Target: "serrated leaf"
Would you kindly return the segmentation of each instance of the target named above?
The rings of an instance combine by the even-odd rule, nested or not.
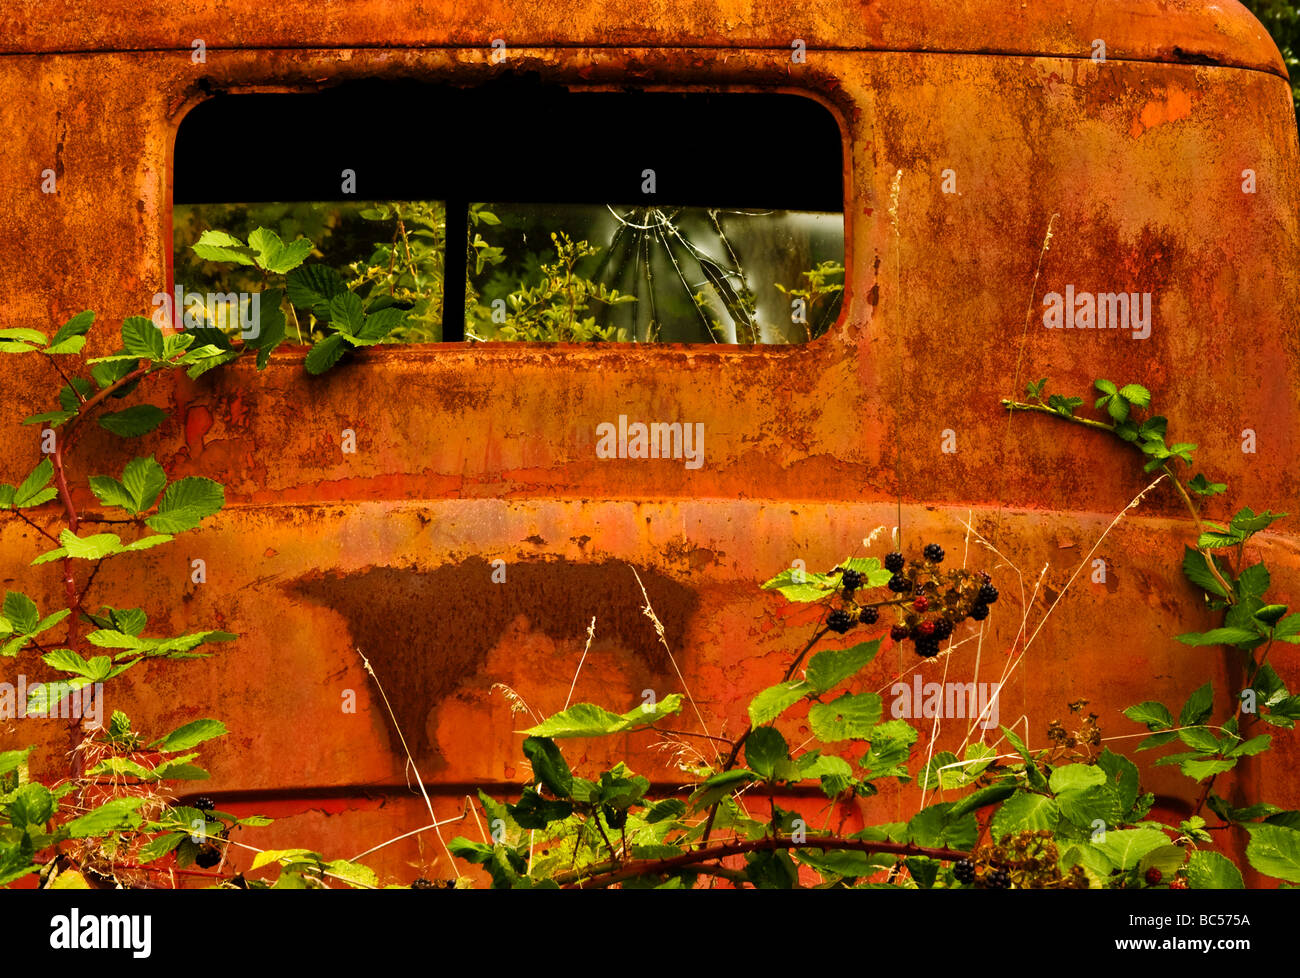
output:
[[[254,264],[254,251],[245,245],[243,241],[225,232],[214,230],[208,230],[203,232],[197,242],[190,249],[200,257],[206,260],[221,262],[234,262],[241,265],[250,266]]]
[[[212,738],[224,735],[228,732],[224,724],[217,720],[205,718],[183,725],[153,744],[160,751],[166,753],[174,753],[186,750]]]
[[[1054,799],[1043,795],[1018,790],[995,813],[990,823],[990,833],[994,839],[999,840],[1008,835],[1024,831],[1053,830],[1060,818],[1059,807]]]
[[[814,692],[818,694],[825,692],[854,675],[875,658],[882,641],[878,639],[844,649],[823,651],[814,655],[809,662],[806,672],[806,677]]]
[[[53,465],[49,458],[43,458],[16,488],[13,497],[13,505],[20,506],[31,505],[32,501],[50,482],[53,477]]]
[[[341,334],[332,334],[312,347],[305,360],[306,369],[310,374],[317,375],[321,374],[336,364],[346,350],[345,342]]]
[[[223,487],[215,481],[200,477],[187,477],[172,483],[165,490],[158,504],[158,512],[146,520],[146,525],[157,532],[173,534],[197,528],[202,520],[218,512],[225,503]]]
[[[148,359],[152,361],[163,360],[165,345],[162,332],[152,320],[142,316],[133,316],[124,320],[121,330],[123,345],[126,354],[139,359]]]
[[[763,780],[772,780],[777,764],[789,758],[789,751],[784,737],[772,726],[763,726],[752,729],[745,741],[744,747],[746,764],[752,770]]]
[[[1147,828],[1125,830],[1110,830],[1093,843],[1118,869],[1125,870],[1135,867],[1146,855],[1163,846],[1168,845],[1170,841],[1164,833],[1159,830]]]
[[[143,821],[137,810],[144,801],[143,797],[119,797],[111,800],[83,816],[68,823],[65,828],[70,838],[84,838],[101,836],[113,831],[138,827]]]
[[[1211,572],[1206,557],[1201,552],[1185,545],[1182,567],[1185,576],[1192,582],[1204,590],[1221,598],[1226,598],[1228,593]]]
[[[558,739],[578,737],[597,737],[626,732],[650,725],[681,710],[682,694],[672,694],[656,702],[655,706],[648,710],[640,705],[624,715],[614,714],[592,704],[578,704],[548,718],[541,723],[522,732],[528,736]]]
[[[1244,889],[1244,882],[1240,870],[1228,859],[1219,853],[1205,850],[1192,851],[1187,868],[1188,886],[1192,889]]]
[[[1208,682],[1191,693],[1180,713],[1179,726],[1189,726],[1203,724],[1211,716],[1213,701],[1213,689],[1212,684]]]
[[[846,694],[829,703],[814,704],[808,711],[809,722],[814,734],[821,740],[828,743],[846,740],[866,740],[873,728],[880,720],[883,709],[881,697],[874,693],[854,694]]]
[[[768,724],[788,708],[813,692],[811,684],[805,681],[787,681],[768,688],[759,693],[749,704],[748,713],[752,725],[756,727]]]
[[[167,412],[151,404],[140,404],[115,412],[102,415],[97,418],[98,424],[106,430],[121,437],[138,437],[154,430],[167,418]]]
[[[573,775],[561,752],[550,737],[529,737],[524,741],[522,751],[531,763],[535,781],[544,785],[558,798],[569,798],[573,785]]]
[[[1264,823],[1246,825],[1251,840],[1247,847],[1247,857],[1251,865],[1261,873],[1293,883],[1300,883],[1300,831],[1279,825]]]

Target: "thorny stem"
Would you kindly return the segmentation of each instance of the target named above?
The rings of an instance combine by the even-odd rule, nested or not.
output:
[[[1000,403],[1010,411],[1026,411],[1044,413],[1056,418],[1094,429],[1116,434],[1116,429],[1113,425],[1091,419],[1065,414],[1045,405],[1019,402],[1003,398]],[[1204,532],[1204,525],[1197,508],[1179,479],[1170,468],[1167,462],[1160,467],[1169,477],[1186,506],[1197,526],[1198,531]],[[1225,592],[1228,604],[1235,603],[1234,591],[1223,578],[1212,555],[1204,548],[1196,547],[1197,551],[1205,558],[1207,568]]]
[[[784,837],[729,842],[695,850],[664,859],[648,859],[624,864],[604,863],[563,874],[554,878],[557,883],[568,888],[602,888],[642,875],[652,875],[684,869],[712,872],[704,863],[750,852],[813,848],[827,850],[833,849],[902,855],[926,856],[949,861],[968,857],[970,853],[944,848],[930,848],[907,844],[846,838],[831,836],[827,837],[809,837],[799,842]]]

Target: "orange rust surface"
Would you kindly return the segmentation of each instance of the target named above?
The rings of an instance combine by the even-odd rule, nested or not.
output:
[[[539,713],[564,706],[593,616],[597,632],[572,696],[622,709],[681,689],[680,668],[712,734],[738,732],[749,696],[777,679],[814,619],[756,586],[797,559],[827,570],[900,513],[907,547],[931,540],[996,575],[1003,594],[981,642],[926,665],[888,642],[861,686],[886,692],[894,675],[918,667],[927,679],[997,681],[1029,600],[1032,626],[1064,592],[1004,693],[1001,716],[1039,746],[1068,701],[1088,696],[1106,735],[1138,733],[1118,710],[1146,698],[1177,704],[1209,677],[1229,687],[1241,679],[1217,653],[1180,646],[1171,636],[1207,624],[1177,566],[1191,527],[1173,494],[1157,489],[1104,539],[1107,584],[1068,580],[1113,519],[1147,483],[1128,450],[1037,416],[1006,420],[997,402],[1043,375],[1059,393],[1084,393],[1099,375],[1152,388],[1176,438],[1198,442],[1202,468],[1231,489],[1210,515],[1238,503],[1298,513],[1297,138],[1289,91],[1273,44],[1236,4],[1112,3],[942,6],[902,3],[590,6],[557,26],[553,6],[470,4],[440,19],[356,3],[348,20],[300,4],[183,6],[136,5],[125,19],[69,3],[66,24],[32,3],[8,3],[0,20],[0,117],[8,142],[0,161],[0,309],[4,325],[50,328],[85,307],[99,311],[92,352],[110,352],[117,323],[168,289],[170,149],[180,117],[209,90],[302,89],[353,77],[413,77],[474,83],[493,77],[482,30],[519,38],[508,66],[571,84],[803,90],[835,110],[846,135],[846,314],[826,338],[802,348],[487,346],[371,349],[322,379],[304,376],[301,350],[284,349],[263,374],[246,364],[193,381],[169,374],[140,395],[173,411],[162,429],[130,445],[88,430],[71,467],[79,503],[94,508],[84,478],[153,452],[173,477],[200,473],[224,482],[230,506],[202,532],[102,568],[90,600],[146,608],[158,633],[221,626],[242,636],[210,660],[140,666],[108,702],[160,731],[197,716],[220,716],[233,732],[205,755],[215,779],[203,788],[238,810],[292,813],[256,841],[350,855],[425,823],[391,724],[355,650],[372,659],[444,818],[479,785],[500,796],[525,777],[506,685]],[[1044,330],[1032,293],[1045,230],[1057,214],[1036,290],[1152,291],[1156,323],[1150,338]],[[38,433],[15,422],[48,406],[51,378],[33,357],[0,362],[0,481],[20,479],[36,460]],[[705,465],[597,459],[594,428],[619,417],[704,423]],[[1294,733],[1273,729],[1277,749],[1219,783],[1231,800],[1300,805]],[[0,583],[58,607],[58,576],[27,567],[42,542],[27,525],[0,522]],[[575,764],[629,750],[631,765],[664,786],[682,780],[650,737],[573,745]],[[450,873],[434,838],[389,846],[368,860],[394,881]],[[1272,565],[1278,602],[1299,600],[1300,538],[1284,523],[1255,549]],[[1165,812],[1186,812],[1194,789],[1174,769],[1153,768],[1147,778]],[[0,749],[39,740],[62,744],[61,723],[26,720],[0,728]],[[895,821],[916,808],[915,793],[891,790],[847,817]],[[964,723],[924,728],[914,761],[962,742]],[[643,615],[635,568],[662,623],[675,665]],[[1005,561],[965,542],[964,519],[995,542]],[[808,38],[810,50],[806,65],[789,63],[789,36]],[[1294,656],[1270,658],[1292,689],[1300,683]],[[207,38],[208,63],[190,63],[189,38]],[[1107,39],[1108,63],[1087,60],[1093,37]],[[889,219],[891,185],[901,170],[897,229]],[[58,174],[58,194],[39,192],[44,167]],[[206,561],[207,584],[191,584],[190,560]],[[1258,454],[1239,451],[1245,427],[1257,432]],[[943,170],[956,170],[959,194],[941,193]],[[1242,169],[1256,171],[1258,193],[1241,193]],[[491,582],[494,559],[506,561],[507,584]],[[346,428],[357,433],[356,455],[339,449]],[[956,434],[956,454],[940,450],[944,430]],[[267,134],[233,141],[251,154]]]

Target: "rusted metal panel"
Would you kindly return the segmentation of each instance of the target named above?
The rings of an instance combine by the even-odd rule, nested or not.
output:
[[[900,512],[908,544],[931,539],[962,555],[968,519],[1024,574],[1024,596],[1065,594],[1006,688],[1003,723],[1023,715],[1036,742],[1069,700],[1089,696],[1108,736],[1133,731],[1117,710],[1144,698],[1180,700],[1212,672],[1232,683],[1231,666],[1170,641],[1190,624],[1174,532],[1191,532],[1175,498],[1152,494],[1098,550],[1112,568],[1106,585],[1066,582],[1095,540],[1145,483],[1127,452],[1046,420],[1003,417],[997,401],[1044,374],[1058,391],[1084,391],[1096,375],[1145,383],[1235,501],[1299,512],[1296,293],[1297,144],[1290,97],[1270,42],[1234,8],[1217,20],[1191,4],[1080,6],[1076,17],[1034,3],[1013,16],[878,4],[808,8],[822,46],[1038,51],[1051,57],[820,51],[797,67],[767,51],[710,49],[714,40],[780,48],[803,7],[638,7],[639,34],[598,8],[561,27],[535,26],[530,37],[573,45],[523,51],[511,66],[575,85],[766,87],[809,91],[837,112],[846,136],[846,315],[828,337],[801,348],[489,346],[373,349],[324,379],[304,376],[299,352],[281,352],[264,374],[242,365],[194,383],[168,376],[150,394],[173,418],[130,450],[155,454],[173,476],[202,473],[226,483],[231,507],[193,539],[102,570],[96,593],[147,608],[160,625],[224,627],[243,636],[211,661],[139,667],[117,707],[166,722],[221,716],[234,733],[213,759],[214,793],[253,808],[300,814],[266,831],[267,844],[310,844],[346,856],[422,824],[422,801],[405,789],[404,757],[355,649],[371,656],[444,817],[477,784],[497,789],[523,776],[505,683],[541,712],[563,706],[593,615],[597,633],[574,698],[635,706],[643,690],[676,691],[679,667],[713,734],[739,729],[749,695],[778,678],[784,657],[813,620],[755,587],[796,558],[829,568]],[[494,7],[466,7],[464,26],[351,4],[347,21],[281,4],[225,18],[230,46],[354,45],[343,51],[214,51],[204,66],[168,50],[0,58],[0,115],[9,143],[0,160],[0,301],[5,325],[47,325],[89,306],[112,325],[169,286],[169,151],[179,117],[209,88],[294,90],[344,78],[381,76],[482,81],[496,73],[466,25],[492,24]],[[165,27],[148,5],[119,27],[100,15],[63,32],[10,25],[8,49],[182,48],[217,9],[191,4]],[[961,681],[998,679],[1019,626],[1020,578],[1002,566],[1003,595],[982,644],[924,666],[900,647],[884,652],[868,677],[879,686],[905,670]],[[1154,293],[1151,337],[1044,330],[1040,296],[1067,286]],[[594,428],[621,415],[705,423],[705,466],[597,459]],[[1285,764],[1296,734],[1274,730],[1278,751],[1244,765],[1231,796],[1300,805],[1300,780]],[[12,422],[45,407],[42,364],[12,357],[0,374]],[[369,861],[396,879],[446,870],[429,838],[388,847]],[[32,592],[33,530],[0,524],[0,580]],[[1262,545],[1284,602],[1300,568],[1297,536],[1273,532]],[[0,480],[29,470],[36,433],[0,425]],[[122,443],[88,432],[74,477],[121,467]],[[678,780],[665,755],[641,740],[585,749],[631,748],[633,766],[662,784]],[[1151,785],[1172,814],[1191,797],[1185,778],[1156,768]],[[871,800],[870,818],[897,818],[916,798],[900,791]],[[634,567],[642,578],[677,665],[642,616]],[[1163,64],[1175,49],[1263,70]],[[956,747],[965,730],[925,730],[921,751]],[[1109,31],[1107,64],[1081,60],[1080,47]],[[222,134],[236,151],[259,152],[267,134]],[[597,48],[592,43],[672,44],[691,35],[688,50]],[[364,50],[395,45],[473,44],[478,50]],[[1034,272],[1052,215],[1055,231],[1033,299]],[[209,584],[186,584],[193,556],[208,561]],[[1238,448],[1244,426],[1267,448],[1251,456]],[[55,168],[59,194],[41,195],[38,174]],[[509,583],[492,584],[488,560],[505,559]],[[901,169],[897,227],[888,216],[892,184]],[[342,429],[357,432],[358,454],[340,453]],[[1274,665],[1293,687],[1300,670],[1284,657]],[[956,171],[959,194],[940,192],[943,170]],[[995,561],[972,544],[968,561],[994,570]],[[339,709],[346,689],[361,697],[355,716]],[[1257,172],[1258,193],[1240,192],[1245,168]],[[955,432],[958,452],[940,451],[943,430]],[[0,745],[36,738],[5,728]],[[544,22],[514,6],[513,23]]]
[[[318,3],[302,0],[262,5],[213,0],[105,4],[88,0],[9,0],[0,12],[0,52],[51,52],[189,50],[193,39],[203,39],[208,48],[486,47],[492,38],[504,38],[510,47],[656,47],[789,48],[796,37],[814,48],[1091,57],[1095,40],[1104,40],[1107,58],[1256,68],[1285,76],[1286,70],[1274,43],[1253,16],[1234,0],[1208,5],[1196,0],[1093,0],[1062,5],[1054,0],[1031,0],[1010,6],[1002,0],[965,0],[957,5],[931,0],[749,0],[631,3],[626,0],[605,0],[562,7],[540,0],[469,0],[455,3],[376,0]]]

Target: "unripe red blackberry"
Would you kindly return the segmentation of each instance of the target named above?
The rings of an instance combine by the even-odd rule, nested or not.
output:
[[[1155,866],[1150,866],[1146,872],[1145,877],[1146,883],[1150,886],[1156,886],[1161,882],[1163,875],[1160,869]]]
[[[919,612],[925,612],[929,606],[928,598],[924,595],[918,595],[913,602],[913,608]]]
[[[899,552],[893,552],[886,555],[884,559],[884,567],[892,573],[897,574],[903,570],[905,563],[903,555]]]
[[[918,635],[927,637],[935,634],[936,627],[934,621],[928,620],[920,623],[917,627]]]

